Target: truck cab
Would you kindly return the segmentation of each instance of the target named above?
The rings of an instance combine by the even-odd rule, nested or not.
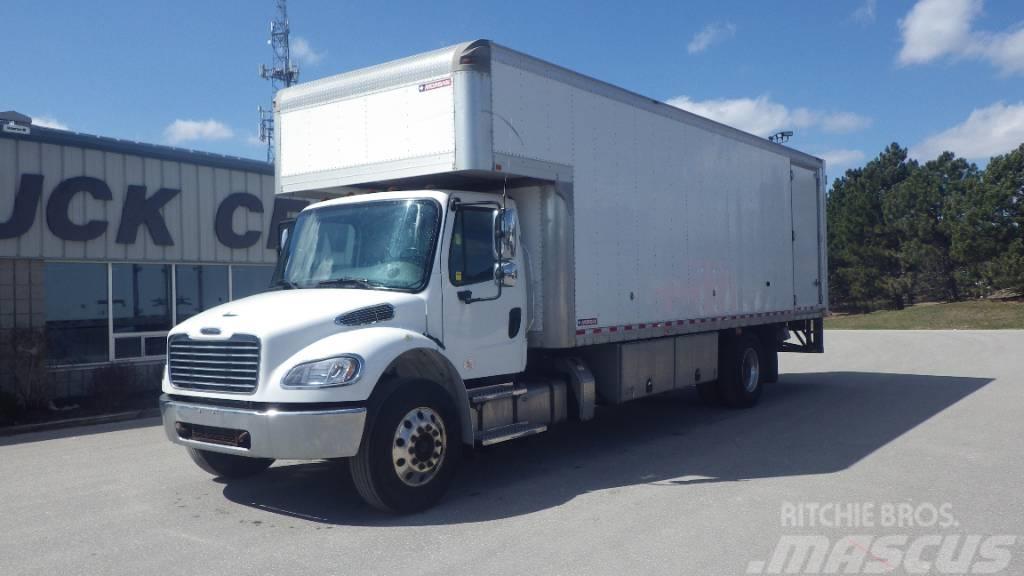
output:
[[[185,321],[170,332],[162,404],[168,437],[187,448],[200,466],[219,476],[238,476],[260,471],[276,459],[350,458],[358,455],[369,421],[382,417],[370,404],[382,404],[400,388],[408,399],[422,396],[421,404],[393,414],[385,435],[406,451],[418,445],[419,457],[399,455],[392,463],[401,476],[409,475],[410,488],[427,482],[461,451],[461,443],[472,444],[481,422],[471,416],[466,383],[481,382],[493,397],[510,391],[501,378],[524,372],[526,361],[526,264],[519,248],[515,201],[493,193],[422,190],[360,194],[318,203],[303,210],[291,226],[282,229],[281,254],[271,291],[215,308]],[[386,499],[382,508],[407,508]],[[422,422],[426,433],[415,434]],[[413,417],[416,429],[405,426]]]

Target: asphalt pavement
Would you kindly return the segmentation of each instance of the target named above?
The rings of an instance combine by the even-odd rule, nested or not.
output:
[[[827,332],[825,355],[782,354],[780,381],[766,388],[761,404],[752,410],[732,411],[702,407],[692,390],[600,411],[593,422],[566,425],[536,437],[492,447],[465,463],[450,494],[433,510],[407,517],[383,515],[361,503],[342,463],[280,462],[261,476],[226,485],[193,466],[183,448],[170,444],[154,419],[0,438],[0,574],[185,574],[734,574],[820,571],[865,573],[874,568],[888,574],[957,573],[995,568],[1000,574],[1024,573],[1024,331],[892,332]],[[800,560],[800,542],[811,542]]]

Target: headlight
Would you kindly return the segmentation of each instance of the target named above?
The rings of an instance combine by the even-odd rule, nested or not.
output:
[[[300,364],[292,368],[287,374],[282,382],[283,388],[320,388],[350,385],[357,381],[361,373],[362,361],[358,356],[350,355],[344,355],[322,360]]]

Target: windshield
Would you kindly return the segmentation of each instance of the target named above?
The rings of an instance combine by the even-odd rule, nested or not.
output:
[[[422,199],[365,202],[332,206],[302,212],[297,219],[287,247],[287,258],[278,283],[281,287],[302,288],[326,287],[384,289],[419,291],[426,285],[440,222],[440,208],[436,200]]]

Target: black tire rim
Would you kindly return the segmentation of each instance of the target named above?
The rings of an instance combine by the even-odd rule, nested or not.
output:
[[[749,347],[744,350],[741,362],[741,376],[744,387],[748,393],[752,393],[756,391],[759,381],[759,359],[757,351],[753,347]]]

